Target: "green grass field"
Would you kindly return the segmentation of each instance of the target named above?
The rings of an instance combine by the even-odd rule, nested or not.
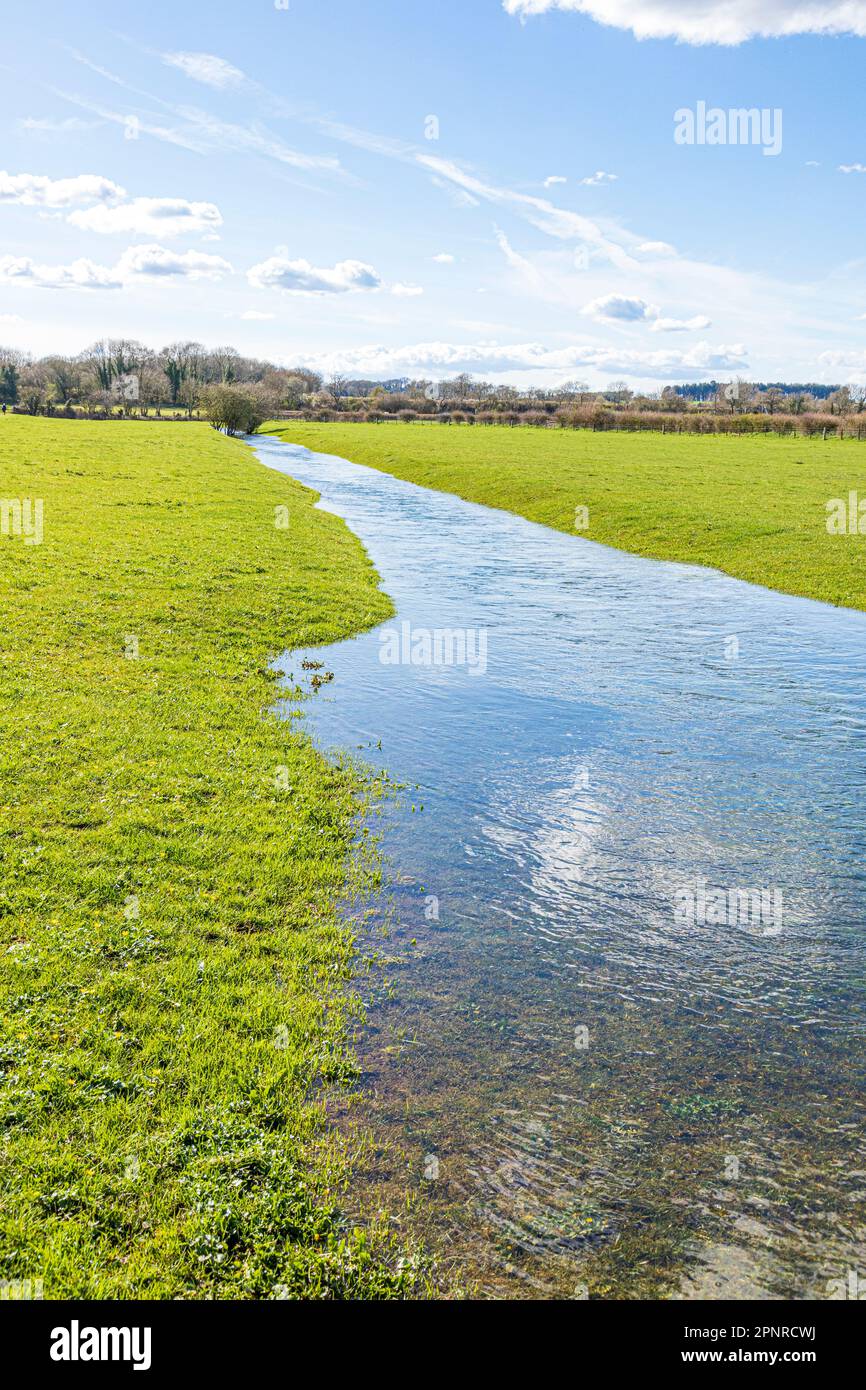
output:
[[[44,543],[27,546],[22,535],[0,536],[2,676],[0,967],[2,973],[0,1279],[44,1281],[44,1297],[274,1297],[380,1297],[405,1295],[420,1276],[400,1270],[386,1231],[354,1232],[339,1217],[348,1156],[324,1122],[321,1085],[354,1077],[349,1036],[359,1009],[351,983],[354,940],[334,908],[346,880],[362,787],[351,771],[330,768],[290,723],[267,712],[279,694],[268,660],[285,648],[334,640],[389,616],[390,606],[359,543],[338,519],[313,510],[313,493],[259,465],[246,446],[198,425],[57,422],[8,416],[0,422],[0,498],[44,500]],[[274,524],[281,506],[289,507],[288,530]]]
[[[866,609],[866,536],[828,534],[826,503],[857,490],[866,501],[866,448],[855,440],[669,435],[414,424],[314,424],[286,422],[264,428],[315,450],[334,453],[410,481],[513,512],[556,529],[574,533],[577,506],[589,507],[589,523],[582,536],[645,556],[711,566],[744,580],[840,605]]]
[[[44,538],[0,535],[2,744],[0,751],[0,976],[3,999],[0,1051],[0,1280],[43,1280],[45,1297],[400,1297],[430,1290],[421,1264],[403,1261],[385,1229],[351,1230],[340,1214],[351,1156],[326,1121],[323,1087],[354,1083],[351,1035],[360,1011],[352,982],[355,943],[336,905],[353,873],[351,853],[363,797],[376,793],[350,769],[330,767],[291,723],[270,713],[279,691],[268,661],[280,651],[338,639],[388,617],[392,608],[358,542],[338,519],[313,509],[313,494],[259,465],[247,447],[197,424],[91,423],[8,416],[0,422],[0,500],[42,499]],[[639,553],[702,563],[779,588],[866,609],[862,538],[827,536],[824,503],[861,485],[866,464],[856,442],[675,437],[430,426],[292,425],[278,426],[284,437],[571,532],[576,506],[590,507],[589,537]]]

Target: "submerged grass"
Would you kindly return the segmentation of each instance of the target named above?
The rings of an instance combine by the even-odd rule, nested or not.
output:
[[[0,1279],[43,1279],[45,1297],[398,1297],[420,1289],[416,1264],[400,1260],[385,1230],[348,1230],[339,1213],[348,1157],[323,1121],[322,1083],[352,1080],[353,938],[334,905],[344,887],[362,788],[356,773],[328,766],[291,724],[269,712],[278,692],[268,661],[283,649],[329,642],[386,618],[392,610],[358,541],[337,518],[313,510],[314,494],[259,465],[247,447],[199,425],[84,423],[6,417],[0,424],[0,497],[44,500],[44,543],[0,536],[2,740],[0,747],[0,975],[4,999],[0,1061]],[[280,506],[289,508],[288,529],[275,524]]]
[[[710,566],[743,580],[838,605],[866,609],[866,536],[827,534],[827,503],[857,490],[866,502],[866,452],[856,440],[775,437],[673,436],[644,432],[638,434],[411,424],[379,425],[293,422],[266,425],[265,430],[314,450],[333,453],[413,482],[515,513],[558,530],[575,534],[576,507],[588,507],[589,519],[582,536],[644,556]]]

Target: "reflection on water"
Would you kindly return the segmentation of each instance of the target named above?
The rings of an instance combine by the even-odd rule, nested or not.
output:
[[[374,1126],[397,1144],[383,1149],[376,1178],[385,1190],[422,1193],[424,1220],[452,1264],[486,1296],[841,1298],[856,1270],[866,1291],[866,1147],[862,1127],[866,909],[863,808],[866,803],[866,617],[751,587],[710,571],[633,557],[334,458],[257,438],[261,459],[315,489],[364,542],[399,613],[388,629],[468,630],[486,635],[486,666],[393,664],[381,631],[282,662],[290,687],[308,684],[302,658],[324,659],[335,677],[303,706],[306,726],[323,749],[352,751],[412,789],[385,809],[382,844],[391,878],[390,994],[377,1003],[360,1044]],[[761,889],[782,913],[760,913]]]

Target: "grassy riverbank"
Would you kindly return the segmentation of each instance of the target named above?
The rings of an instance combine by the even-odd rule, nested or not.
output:
[[[631,434],[407,424],[380,425],[285,422],[264,427],[311,449],[334,453],[414,482],[515,513],[573,535],[577,507],[588,507],[589,522],[580,535],[645,556],[711,566],[741,579],[839,605],[866,609],[865,536],[828,535],[826,503],[857,489],[866,500],[866,449],[855,440],[754,437],[684,437],[647,433]]]
[[[290,724],[266,712],[278,695],[268,660],[283,649],[337,639],[386,617],[391,609],[359,544],[339,519],[313,510],[313,494],[260,465],[246,446],[198,425],[92,424],[7,417],[0,422],[0,497],[44,500],[44,540],[0,536],[0,583],[3,587],[0,944],[3,999],[0,1106],[4,1136],[0,1193],[0,1279],[43,1279],[45,1297],[368,1297],[400,1296],[412,1288],[386,1238],[345,1229],[338,1208],[348,1161],[323,1121],[320,1083],[352,1079],[352,938],[333,908],[344,885],[361,789],[350,773],[329,768]],[[289,528],[274,524],[285,505]]]

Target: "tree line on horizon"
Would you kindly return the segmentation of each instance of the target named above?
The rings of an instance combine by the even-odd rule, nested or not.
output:
[[[436,418],[445,423],[526,424],[600,428],[663,428],[692,432],[715,431],[746,432],[759,429],[842,432],[846,418],[866,412],[866,386],[712,381],[665,386],[655,393],[634,392],[625,381],[615,381],[600,391],[577,379],[551,387],[519,387],[475,379],[466,372],[440,382],[402,377],[384,381],[323,374],[305,366],[286,368],[265,360],[244,356],[231,346],[208,348],[194,341],[174,342],[157,351],[128,339],[102,339],[75,356],[52,354],[37,359],[15,349],[0,347],[0,401],[23,413],[158,418],[165,412],[190,418],[218,415],[250,420],[284,415],[323,420],[342,419],[374,422]]]

